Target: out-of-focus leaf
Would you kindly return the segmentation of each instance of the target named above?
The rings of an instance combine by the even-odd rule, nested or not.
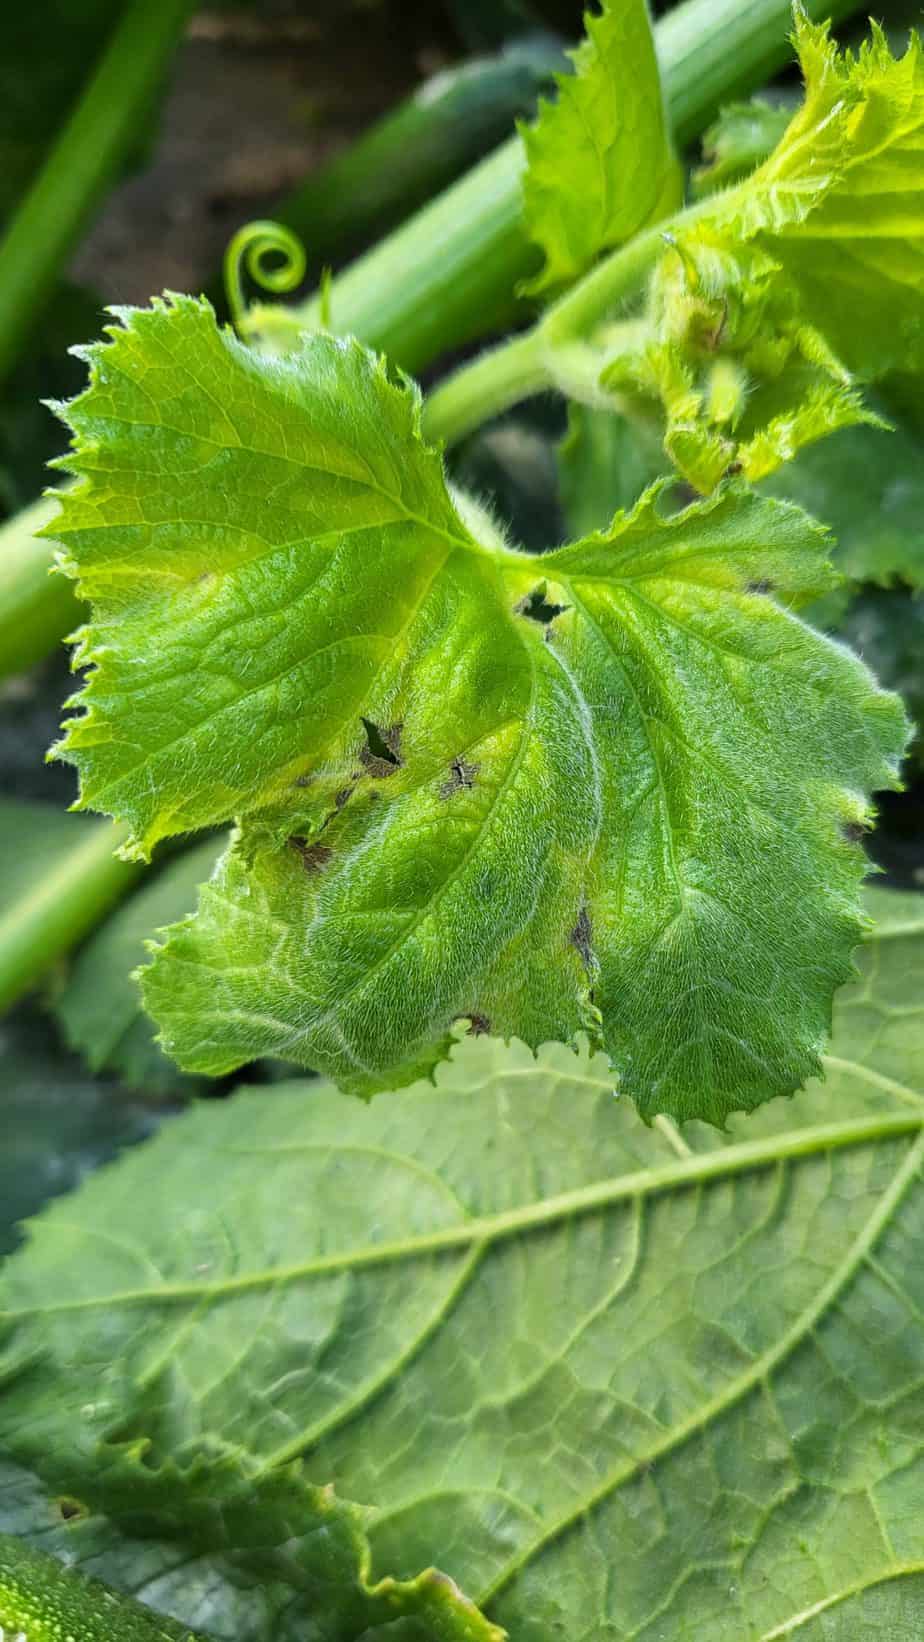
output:
[[[792,116],[792,105],[787,103],[769,103],[760,97],[746,102],[734,103],[722,109],[718,118],[703,136],[703,156],[706,163],[692,175],[694,196],[702,197],[742,179],[768,158],[782,137]]]
[[[0,1011],[25,992],[61,954],[70,949],[128,891],[139,874],[137,866],[117,859],[115,853],[123,837],[122,830],[107,824],[101,826],[50,805],[0,798]]]
[[[663,449],[660,427],[572,402],[569,408],[568,430],[558,449],[559,491],[569,536],[586,535],[607,528],[617,510],[631,510],[650,484],[669,472],[670,465]]]
[[[198,887],[207,880],[227,840],[212,838],[167,861],[150,883],[143,884],[91,937],[76,958],[65,989],[56,997],[54,1007],[71,1047],[81,1052],[93,1071],[112,1070],[133,1087],[170,1091],[188,1083],[156,1044],[153,1024],[142,1008],[140,989],[132,973],[145,961],[146,943],[165,927],[194,912]]]
[[[920,765],[924,763],[924,594],[912,595],[897,589],[886,590],[869,587],[861,590],[851,602],[837,625],[837,630],[864,658],[883,683],[901,694],[917,729],[910,756]]]
[[[0,1023],[0,1254],[8,1251],[17,1243],[17,1223],[37,1211],[50,1196],[72,1189],[94,1168],[125,1146],[151,1133],[159,1114],[136,1097],[88,1075],[78,1061],[60,1048],[48,1018],[34,1009],[21,1009]]]
[[[767,480],[762,488],[770,494],[797,502],[830,526],[836,541],[835,561],[839,570],[854,584],[869,582],[885,587],[899,582],[916,589],[924,588],[924,440],[900,424],[891,430],[863,427],[847,428],[806,449]]]

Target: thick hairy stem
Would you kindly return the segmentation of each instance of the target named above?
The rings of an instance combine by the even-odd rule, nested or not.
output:
[[[687,227],[714,207],[714,200],[708,197],[673,217],[659,222],[604,259],[560,299],[533,328],[466,365],[440,385],[428,398],[423,417],[427,436],[451,444],[511,406],[554,385],[558,377],[554,365],[554,352],[589,334],[596,325],[641,291],[655,261],[665,248],[665,235]]]

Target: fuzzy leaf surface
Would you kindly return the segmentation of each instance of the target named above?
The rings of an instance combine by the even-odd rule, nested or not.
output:
[[[536,1062],[522,1046],[467,1039],[436,1080],[365,1109],[316,1084],[249,1093],[192,1111],[31,1224],[29,1246],[7,1264],[4,1299],[9,1377],[0,1406],[0,1444],[56,1487],[89,1488],[122,1525],[185,1542],[192,1591],[200,1589],[199,1535],[223,1532],[229,1556],[257,1532],[247,1498],[254,1476],[282,1491],[328,1480],[369,1507],[370,1577],[442,1566],[516,1642],[710,1636],[710,1642],[774,1642],[795,1632],[815,1642],[915,1635],[924,1625],[921,1386],[924,1375],[924,1083],[924,915],[921,896],[870,891],[868,907],[878,926],[862,951],[860,977],[840,999],[826,1080],[718,1134],[700,1125],[644,1124],[613,1091],[605,1060],[549,1046]],[[218,1488],[204,1448],[224,1444],[228,1483]],[[208,1496],[239,1501],[206,1529]],[[259,1602],[237,1635],[261,1638]],[[298,1602],[277,1634],[298,1637]],[[319,1622],[311,1637],[342,1642],[342,1633]],[[251,1577],[252,1543],[238,1567],[242,1589]]]
[[[206,306],[185,300],[132,316],[94,356],[91,389],[69,409],[83,485],[67,494],[55,530],[94,610],[78,655],[94,667],[62,746],[80,771],[82,802],[124,815],[143,849],[166,832],[238,818],[238,839],[201,893],[197,917],[174,927],[145,976],[145,997],[169,1051],[188,1070],[217,1076],[261,1054],[296,1060],[364,1093],[415,1079],[443,1058],[457,1017],[536,1045],[594,1032],[644,1111],[715,1117],[795,1087],[816,1068],[835,986],[848,975],[863,854],[840,830],[861,828],[868,812],[860,795],[893,782],[905,735],[900,707],[849,654],[809,632],[787,608],[828,586],[824,535],[800,512],[732,487],[708,504],[662,519],[656,491],[594,538],[537,559],[504,546],[477,510],[447,489],[439,457],[416,434],[417,401],[358,346],[316,335],[286,363],[262,363],[217,329]]]
[[[717,198],[716,210],[703,219],[709,234],[727,235],[729,250],[752,238],[779,264],[785,281],[796,293],[803,318],[818,329],[849,370],[865,377],[881,376],[892,369],[924,369],[924,328],[921,318],[924,277],[924,56],[918,34],[912,33],[905,55],[895,58],[881,29],[872,24],[872,35],[856,53],[838,50],[825,27],[812,25],[799,8],[795,38],[805,83],[805,99],[771,156],[742,186]],[[701,231],[695,226],[689,241],[692,250]]]
[[[528,160],[524,180],[524,218],[526,231],[545,253],[545,267],[528,288],[541,293],[574,281],[604,251],[628,240],[638,229],[671,211],[682,199],[682,176],[672,148],[646,0],[603,0],[602,11],[585,15],[586,37],[573,54],[574,74],[558,76],[558,100],[543,103],[536,123],[520,127]]]

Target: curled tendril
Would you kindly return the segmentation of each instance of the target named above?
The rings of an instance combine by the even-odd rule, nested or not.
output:
[[[245,269],[250,279],[264,290],[277,294],[284,294],[294,290],[301,282],[306,272],[306,252],[301,242],[291,230],[271,220],[258,220],[245,225],[236,232],[227,247],[224,258],[224,281],[228,306],[236,332],[244,341],[249,327],[246,302],[243,289],[242,273]],[[267,266],[266,258],[273,255],[282,257],[282,261]]]

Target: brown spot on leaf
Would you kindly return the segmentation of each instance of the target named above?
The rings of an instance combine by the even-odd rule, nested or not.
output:
[[[309,788],[316,779],[314,772],[306,772],[296,778],[294,785],[296,788],[303,789]]]
[[[854,843],[860,842],[865,838],[868,828],[860,821],[850,821],[842,824],[841,829],[842,836],[847,842]]]
[[[541,582],[528,594],[518,601],[514,608],[514,612],[536,622],[546,625],[568,609],[567,605],[552,602],[547,599],[547,583]]]
[[[440,799],[447,800],[462,789],[472,789],[481,766],[477,763],[471,764],[467,763],[463,758],[456,758],[450,766],[450,776],[440,789]]]
[[[346,805],[355,789],[351,784],[340,789],[335,796],[335,807],[339,811]]]
[[[766,578],[751,580],[746,584],[746,591],[752,594],[767,595],[773,592],[775,588],[775,584],[770,580]]]
[[[482,1013],[474,1011],[467,1017],[470,1023],[467,1035],[474,1036],[489,1035],[491,1030],[491,1024],[489,1019]]]
[[[403,762],[400,753],[401,737],[403,726],[400,722],[383,729],[370,720],[363,717],[361,721],[366,732],[367,744],[359,753],[360,761],[366,772],[375,779],[385,779],[393,775]]]
[[[585,966],[589,970],[593,967],[594,961],[592,941],[592,929],[589,914],[586,906],[582,906],[576,924],[569,937],[571,943],[578,952]]]
[[[704,340],[707,348],[713,351],[717,350],[723,338],[729,315],[728,300],[723,300],[721,315],[717,323],[711,330],[705,333]]]
[[[739,460],[733,460],[726,468],[723,477],[728,478],[739,476],[743,471],[743,462]]]
[[[333,852],[331,848],[316,841],[311,843],[304,836],[293,836],[288,839],[288,846],[299,856],[305,871],[309,874],[314,874],[320,872],[332,858]]]

